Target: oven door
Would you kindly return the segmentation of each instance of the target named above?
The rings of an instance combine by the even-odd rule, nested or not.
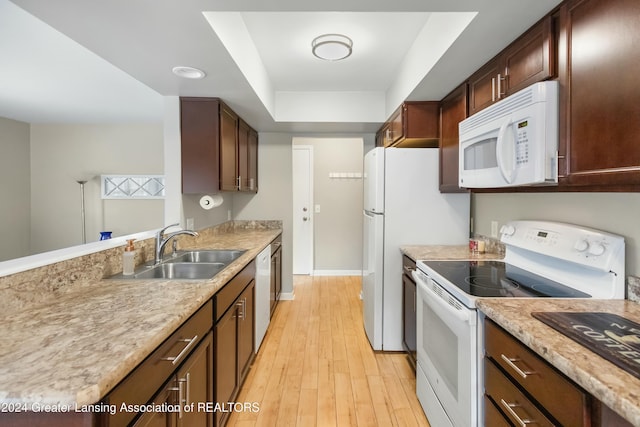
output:
[[[443,288],[422,272],[414,270],[413,274],[417,287],[417,390],[419,398],[431,425],[473,426],[477,425],[477,312],[466,307],[454,298]],[[435,394],[437,401],[432,398]]]

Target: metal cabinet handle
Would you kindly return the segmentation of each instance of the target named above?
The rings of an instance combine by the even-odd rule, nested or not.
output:
[[[237,179],[237,189],[240,190],[241,190],[241,176],[238,176]]]
[[[536,421],[528,418],[523,419],[512,409],[516,407],[521,407],[521,405],[514,403],[509,403],[502,399],[500,401],[502,406],[506,409],[508,413],[512,416],[521,427],[525,427],[530,424],[536,424]]]
[[[178,392],[179,418],[182,418],[183,414],[183,407],[190,403],[190,373],[186,373],[185,377],[177,380],[178,384]]]
[[[491,81],[492,89],[491,87],[492,97],[492,102],[495,102],[496,98],[495,83],[495,77],[493,77]]]
[[[173,357],[166,357],[160,359],[166,361],[171,361],[173,365],[175,365],[189,352],[191,348],[196,342],[198,338],[198,335],[195,335],[193,338],[189,339],[182,339],[178,341],[181,342],[186,342],[188,343],[177,356]]]
[[[241,320],[245,320],[246,316],[246,298],[243,298],[243,299],[237,302],[236,305],[239,309],[237,316]]]
[[[502,82],[506,82],[506,77],[499,73],[497,77],[497,86],[498,84],[497,93],[497,97],[498,99],[502,99],[506,94],[507,93],[502,91]]]
[[[501,354],[501,358],[517,373],[523,378],[526,379],[530,375],[538,374],[535,371],[523,370],[514,363],[522,360],[518,358],[510,358],[506,356],[503,354]]]

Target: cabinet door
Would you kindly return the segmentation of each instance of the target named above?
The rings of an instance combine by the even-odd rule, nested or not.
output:
[[[178,427],[178,413],[172,412],[159,412],[145,412],[137,419],[133,425],[133,427]],[[177,389],[174,377],[170,381],[153,400],[152,403],[158,405],[166,404],[167,405],[174,405],[178,403],[177,398]]]
[[[398,108],[393,114],[390,119],[390,131],[389,146],[397,142],[404,137],[403,114],[404,105]]]
[[[237,390],[237,340],[237,323],[236,319],[237,311],[236,307],[232,306],[222,317],[215,326],[215,401],[220,403],[232,401]],[[215,412],[215,425],[218,426],[224,413]]]
[[[227,191],[238,191],[237,155],[238,133],[238,116],[231,110],[222,103],[220,110],[220,190]]]
[[[239,191],[247,191],[249,184],[249,162],[249,135],[250,127],[241,119],[238,126],[237,160],[238,166],[238,182],[240,186]]]
[[[467,117],[467,86],[466,83],[457,88],[453,92],[442,100],[440,110],[440,136],[439,159],[440,163],[439,174],[439,188],[441,193],[460,192],[464,192],[468,190],[459,188],[459,137],[458,124]]]
[[[248,137],[248,156],[247,187],[247,191],[258,193],[258,142],[259,138],[257,132],[250,127]]]
[[[181,128],[181,158],[182,180],[182,192],[188,194],[217,193],[219,189],[219,111],[220,103],[218,99],[204,98],[180,98]]]
[[[275,297],[276,301],[279,301],[281,293],[282,283],[282,252],[281,245],[279,245],[277,250],[275,254]]]
[[[567,128],[561,130],[561,144],[565,138],[565,177],[561,178],[561,184],[603,186],[631,186],[630,191],[638,191],[640,184],[640,145],[637,137],[640,133],[640,75],[637,71],[640,67],[640,3],[636,0],[574,0],[565,5],[561,11],[560,51],[559,58],[561,65],[561,107],[566,117]]]
[[[555,67],[555,50],[553,40],[552,20],[551,16],[547,16],[519,38],[506,49],[502,55],[504,66],[504,74],[507,78],[504,82],[506,95],[514,93],[534,83],[548,79],[554,75]]]
[[[271,259],[271,267],[270,274],[271,272],[270,290],[270,315],[273,316],[277,302],[276,279],[277,275],[276,270],[276,254],[272,252]]]
[[[405,274],[402,275],[403,289],[403,320],[404,324],[403,331],[403,342],[405,349],[410,355],[415,365],[416,357],[416,330],[417,326],[416,321],[416,284]]]
[[[182,366],[176,375],[176,380],[179,390],[178,395],[182,405],[188,405],[195,404],[196,410],[188,412],[182,411],[178,416],[179,427],[195,426],[210,427],[213,425],[213,413],[204,411],[198,411],[196,406],[200,403],[213,402],[213,381],[214,377],[213,370],[213,339],[211,331],[189,357]]]
[[[492,60],[480,69],[469,78],[469,116],[489,106],[499,100],[498,89],[502,90],[502,83],[498,77],[502,72],[502,68],[498,60]]]
[[[436,140],[440,137],[439,130],[439,103],[435,101],[408,101],[404,103],[402,120],[403,126],[403,138],[408,139],[432,139]]]
[[[241,119],[239,123],[238,142],[238,170],[240,186],[240,191],[251,192],[258,192],[257,182],[258,164],[258,133]]]
[[[255,341],[254,334],[254,317],[255,313],[254,298],[255,283],[253,280],[248,287],[243,291],[236,304],[238,308],[238,313],[237,317],[238,321],[238,372],[239,376],[238,383],[242,384],[254,355],[254,345]]]

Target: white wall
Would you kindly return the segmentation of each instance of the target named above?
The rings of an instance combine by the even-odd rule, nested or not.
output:
[[[82,179],[89,181],[85,184],[86,224],[87,242],[99,240],[99,230],[112,231],[114,237],[157,228],[163,225],[163,200],[101,200],[100,195],[100,174],[163,174],[163,123],[146,124],[80,125],[54,124],[31,124],[31,252],[36,253],[81,244],[82,240],[80,186],[76,181]]]
[[[361,178],[330,178],[330,173],[363,173],[363,138],[306,138],[294,138],[293,145],[309,145],[313,147],[314,159],[313,190],[314,206],[320,206],[320,213],[313,213],[314,247],[314,271],[318,274],[338,274],[342,272],[352,274],[362,269],[362,226],[363,182]]]
[[[233,211],[234,219],[243,220],[283,220],[282,267],[283,271],[282,284],[282,293],[293,293],[292,270],[292,154],[292,135],[283,133],[260,133],[258,148],[258,182],[259,190],[257,194],[234,194],[233,199]]]
[[[626,275],[640,276],[640,193],[503,193],[499,194],[473,194],[473,216],[474,231],[479,234],[490,236],[490,224],[493,219],[501,225],[510,220],[529,219],[551,220],[577,224],[610,232],[624,236],[626,244]]]
[[[30,212],[30,160],[29,137],[30,133],[29,124],[0,117],[0,237],[0,261],[11,259],[18,257],[29,255]]]

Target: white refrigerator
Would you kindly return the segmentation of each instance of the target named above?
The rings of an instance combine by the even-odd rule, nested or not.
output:
[[[364,164],[364,209],[362,293],[364,325],[367,336],[374,350],[402,351],[402,331],[403,327],[402,308],[402,255],[399,246],[414,245],[444,245],[467,244],[469,236],[470,199],[469,193],[443,194],[439,192],[439,160],[437,148],[387,148],[377,147],[366,153]]]

